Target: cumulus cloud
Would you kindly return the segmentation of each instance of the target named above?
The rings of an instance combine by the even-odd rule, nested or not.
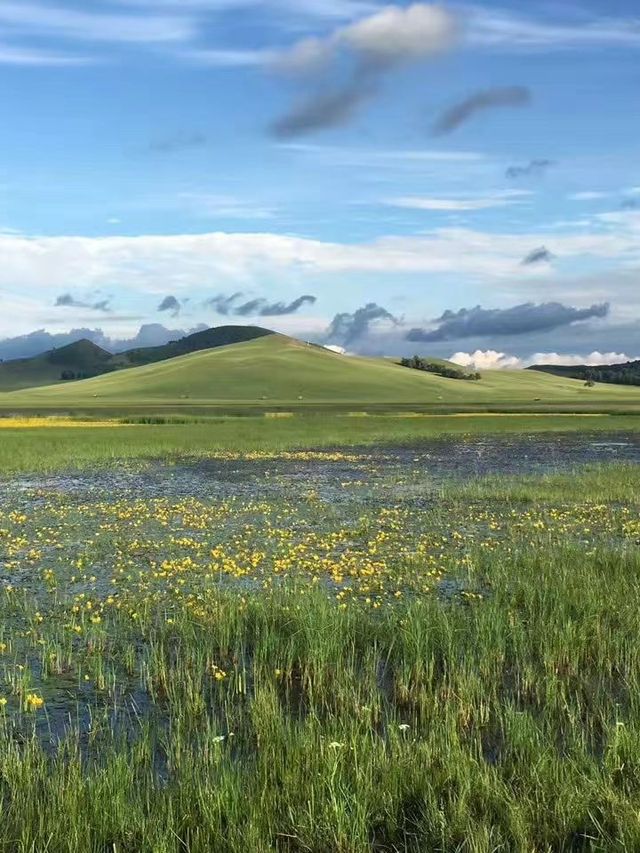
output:
[[[475,337],[526,335],[533,332],[547,331],[594,318],[604,318],[609,314],[609,303],[596,304],[584,309],[567,306],[556,302],[541,304],[528,303],[505,309],[485,309],[480,306],[455,312],[449,310],[436,320],[436,327],[432,329],[414,328],[407,333],[407,341],[436,342]]]
[[[438,118],[433,127],[433,134],[438,135],[446,135],[459,128],[477,114],[484,111],[498,108],[527,106],[531,101],[531,93],[528,88],[521,86],[510,86],[506,87],[498,87],[476,92],[448,109]]]
[[[303,93],[289,112],[272,124],[271,133],[281,138],[290,138],[321,129],[342,125],[350,121],[367,101],[376,95],[385,76],[399,66],[423,61],[451,48],[456,41],[458,30],[456,17],[441,7],[423,3],[415,3],[409,6],[388,6],[353,23],[338,28],[324,38],[303,39],[276,59],[275,68],[295,78],[303,87]]]
[[[575,366],[599,366],[625,363],[636,360],[623,353],[594,351],[587,355],[571,354],[564,354],[553,352],[541,352],[522,358],[493,350],[477,350],[472,353],[458,352],[453,354],[449,359],[454,363],[477,370],[515,369],[538,365]]]
[[[317,297],[308,294],[298,297],[289,303],[281,302],[270,302],[263,298],[255,298],[239,305],[236,302],[243,297],[241,292],[236,292],[230,296],[220,295],[215,296],[205,301],[206,306],[212,308],[219,314],[227,316],[232,315],[245,317],[250,316],[260,316],[264,317],[283,316],[295,313],[306,304],[312,305],[317,301]]]
[[[449,360],[458,365],[480,371],[484,370],[505,369],[514,369],[521,368],[523,364],[521,359],[515,356],[511,356],[499,351],[491,350],[477,350],[472,353],[458,352],[454,353]]]
[[[173,295],[168,295],[163,299],[158,307],[158,312],[170,312],[173,317],[177,317],[180,313],[182,305],[180,301]]]
[[[85,301],[74,298],[69,292],[58,296],[55,302],[55,307],[65,307],[80,308],[104,312],[110,312],[110,299],[108,298],[92,302]]]
[[[510,179],[530,178],[542,177],[548,169],[555,165],[553,161],[546,159],[534,159],[525,165],[513,166],[509,167],[505,173],[506,177]]]
[[[386,309],[374,303],[369,303],[352,313],[344,312],[335,316],[325,334],[325,342],[330,343],[338,343],[347,346],[368,335],[373,328],[381,324],[397,326],[400,321]]]
[[[548,353],[535,353],[527,359],[527,365],[547,365],[570,366],[599,366],[625,363],[636,360],[637,357],[631,357],[623,353],[613,352],[604,352],[594,351],[587,355],[571,354],[563,354],[554,352]]]
[[[550,263],[555,259],[555,255],[550,250],[544,246],[542,246],[533,250],[525,256],[521,262],[523,266],[530,266],[542,263]]]

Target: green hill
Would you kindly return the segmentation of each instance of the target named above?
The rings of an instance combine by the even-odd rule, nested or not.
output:
[[[134,349],[114,355],[86,339],[44,353],[35,357],[8,361],[0,363],[0,391],[11,391],[74,381],[98,376],[107,373],[162,361],[202,350],[207,350],[255,339],[273,334],[270,330],[254,326],[223,326],[202,331],[162,346]]]
[[[108,370],[113,355],[88,340],[82,340],[66,346],[52,350],[35,357],[8,361],[0,363],[0,391],[9,391],[43,385],[47,385],[63,381],[63,376],[84,377],[98,375]]]
[[[128,407],[185,404],[195,405],[250,404],[263,406],[308,404],[389,404],[479,406],[514,404],[542,408],[546,404],[640,404],[640,389],[603,386],[591,390],[582,383],[534,371],[486,371],[479,382],[465,382],[405,368],[390,360],[344,356],[273,333],[248,342],[198,352],[82,381],[2,395],[0,401],[4,407]]]

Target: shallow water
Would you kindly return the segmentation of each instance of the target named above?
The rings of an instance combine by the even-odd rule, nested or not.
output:
[[[474,547],[500,548],[511,536],[536,538],[538,520],[559,527],[555,535],[587,547],[603,542],[635,548],[635,533],[624,528],[629,519],[620,508],[567,507],[551,522],[542,506],[537,517],[526,507],[505,519],[490,501],[457,509],[451,518],[438,505],[438,490],[445,482],[466,482],[489,475],[521,475],[572,470],[588,464],[616,462],[640,463],[640,435],[613,433],[461,438],[428,441],[406,446],[379,445],[345,451],[334,448],[276,458],[240,459],[201,459],[171,464],[161,461],[140,465],[0,481],[0,592],[10,587],[19,593],[15,600],[8,595],[0,607],[0,640],[11,638],[11,657],[0,656],[0,694],[6,693],[19,661],[46,702],[47,714],[31,718],[18,713],[17,700],[12,699],[11,731],[16,738],[27,738],[34,722],[39,740],[53,750],[70,729],[80,733],[82,749],[96,753],[104,733],[135,737],[147,720],[160,730],[168,718],[161,702],[140,684],[145,667],[145,642],[132,628],[137,675],[131,675],[124,664],[125,642],[109,635],[107,661],[118,678],[118,686],[104,697],[84,675],[89,670],[91,625],[75,642],[73,660],[66,674],[44,675],[38,643],[40,610],[57,648],[89,598],[104,620],[114,618],[106,600],[120,597],[131,611],[150,598],[167,614],[175,604],[171,586],[185,578],[180,594],[200,596],[236,588],[242,595],[275,589],[289,581],[307,586],[317,581],[329,596],[363,606],[384,606],[402,591],[402,597],[436,596],[446,605],[492,594],[481,573],[474,574],[465,558]],[[240,569],[212,568],[211,550],[221,547]],[[302,546],[306,566],[293,560],[284,571],[275,567],[291,547]],[[156,574],[163,559],[172,562],[167,579]],[[263,550],[264,562],[252,567],[250,555]],[[193,557],[194,562],[183,575],[182,560]],[[47,586],[47,570],[57,579]],[[388,539],[375,539],[381,530]]]
[[[341,460],[339,449],[325,448],[310,458],[229,459],[219,458],[202,459],[171,465],[158,461],[145,466],[74,473],[66,472],[45,477],[38,475],[0,481],[0,500],[23,494],[26,503],[45,500],[45,494],[60,493],[84,502],[109,496],[120,499],[138,498],[258,499],[301,498],[313,491],[324,501],[336,503],[389,501],[388,487],[393,483],[396,487],[395,499],[412,500],[409,489],[402,489],[402,480],[420,480],[421,498],[448,480],[466,481],[489,475],[521,475],[570,470],[584,465],[614,462],[640,462],[640,433],[586,434],[572,433],[439,439],[401,446],[376,445],[347,451]]]

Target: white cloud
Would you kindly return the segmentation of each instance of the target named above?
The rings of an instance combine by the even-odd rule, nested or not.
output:
[[[406,7],[390,6],[345,28],[334,37],[349,44],[354,50],[386,60],[396,61],[399,57],[404,61],[417,60],[441,51],[453,45],[458,31],[456,19],[442,7],[418,3]]]
[[[472,353],[458,352],[452,355],[449,360],[456,364],[477,370],[519,369],[535,365],[576,366],[597,366],[622,363],[635,360],[624,353],[595,351],[585,355],[550,352],[541,352],[533,354],[525,359],[492,350],[477,350]]]
[[[191,48],[182,50],[178,54],[183,60],[206,66],[231,68],[254,67],[266,66],[273,62],[276,55],[274,51],[258,49],[238,49],[206,48]]]
[[[375,3],[361,2],[361,0],[117,0],[119,4],[130,8],[165,9],[180,11],[188,10],[217,13],[252,8],[262,8],[286,13],[294,17],[305,17],[322,19],[349,20],[361,15],[370,14],[376,9]]]
[[[217,194],[193,192],[183,192],[178,195],[175,201],[175,207],[183,209],[198,217],[252,220],[261,220],[274,218],[277,213],[276,208],[255,203],[233,196]]]
[[[595,191],[585,191],[581,192],[578,192],[568,195],[569,200],[578,202],[600,200],[610,197],[610,193]]]
[[[78,56],[36,48],[4,44],[0,44],[0,65],[35,66],[48,66],[55,67],[90,65],[94,60],[88,57]]]
[[[523,366],[522,360],[514,356],[510,356],[502,352],[491,350],[477,350],[473,353],[456,352],[452,355],[449,360],[458,365],[476,370],[518,369]]]
[[[535,365],[586,366],[597,366],[624,363],[635,360],[635,359],[623,353],[611,352],[602,353],[597,350],[586,355],[550,353],[536,353],[526,360],[529,365]]]
[[[436,167],[443,163],[453,163],[458,165],[483,163],[488,158],[481,152],[440,149],[381,149],[348,147],[295,142],[279,143],[278,147],[334,166],[355,167],[366,169],[375,168],[421,170]]]
[[[110,286],[115,280],[145,291],[155,287],[158,279],[175,288],[188,289],[199,285],[214,273],[228,276],[230,280],[252,280],[268,271],[277,275],[288,270],[297,273],[337,274],[353,272],[401,275],[405,273],[437,273],[463,276],[470,282],[513,283],[516,270],[519,279],[514,291],[523,291],[527,281],[535,282],[553,277],[557,287],[556,273],[542,266],[531,270],[522,268],[520,262],[533,245],[549,242],[561,260],[615,262],[621,267],[640,264],[640,214],[607,214],[607,229],[589,233],[579,231],[559,234],[485,232],[468,228],[439,228],[421,234],[406,236],[385,236],[363,243],[337,243],[283,234],[216,232],[196,234],[87,237],[78,236],[36,237],[0,233],[0,288],[69,287],[81,280],[85,286]],[[256,207],[224,197],[187,196],[181,204],[204,205],[204,210],[256,214]],[[631,278],[627,290],[632,291]]]
[[[471,4],[463,7],[467,14],[466,38],[469,45],[492,48],[503,48],[507,50],[562,50],[589,47],[640,48],[640,29],[636,18],[586,17],[568,22],[561,21],[537,20],[505,11]]]
[[[186,41],[197,35],[193,21],[183,16],[115,14],[96,12],[86,12],[62,6],[52,6],[26,0],[3,0],[0,4],[0,24],[19,35],[51,36],[97,42],[132,43],[165,43]]]
[[[521,203],[523,197],[532,194],[525,191],[506,191],[506,192],[478,198],[436,198],[408,196],[388,199],[385,203],[391,206],[409,209],[429,211],[476,211],[503,207]]]
[[[455,43],[458,32],[457,19],[442,7],[423,3],[415,3],[407,7],[390,5],[348,25],[336,29],[326,37],[316,37],[303,39],[281,54],[278,63],[282,69],[297,73],[316,69],[323,64],[329,62],[343,48],[352,51],[366,62],[389,66],[421,60],[448,49]]]
[[[111,293],[116,281],[127,305],[158,293],[197,297],[213,284],[239,291],[272,282],[298,287],[303,280],[334,288],[339,280],[373,278],[383,286],[398,286],[403,276],[423,275],[420,293],[447,286],[447,282],[468,288],[481,286],[490,302],[499,299],[521,302],[553,298],[575,305],[610,300],[612,289],[616,296],[612,322],[636,321],[640,310],[640,293],[637,285],[640,266],[640,214],[621,213],[594,220],[598,228],[550,233],[500,233],[467,228],[439,228],[408,236],[390,235],[358,243],[328,242],[296,235],[265,232],[211,232],[195,234],[86,237],[82,236],[34,236],[0,231],[0,316],[19,317],[29,330],[41,315],[35,308],[17,314],[5,307],[8,300],[30,293],[35,305],[50,304],[59,293],[76,290],[80,282],[85,289],[102,288]],[[200,211],[200,215],[257,216],[261,211],[253,204],[226,197],[208,196],[180,198],[179,203]],[[521,259],[536,245],[551,244],[559,260],[557,270],[545,266],[522,268]]]

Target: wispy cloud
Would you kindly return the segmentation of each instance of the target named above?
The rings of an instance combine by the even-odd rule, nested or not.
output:
[[[466,41],[469,45],[495,49],[500,48],[510,51],[519,50],[563,50],[589,47],[640,48],[640,31],[637,18],[591,16],[569,21],[564,20],[536,19],[504,10],[464,4],[463,8],[466,19]]]
[[[0,65],[31,66],[35,67],[42,66],[58,67],[73,66],[83,66],[95,63],[95,58],[87,56],[81,56],[31,47],[4,44],[0,43]]]
[[[336,146],[302,142],[282,142],[278,145],[285,150],[335,166],[412,170],[437,166],[442,163],[465,164],[481,163],[487,159],[482,152],[440,149],[378,149],[362,147]]]
[[[471,197],[463,198],[445,198],[406,196],[388,199],[385,203],[391,206],[407,209],[430,211],[455,212],[477,211],[508,206],[522,203],[525,197],[531,194],[527,192],[514,190],[488,196],[475,198]]]
[[[582,191],[573,193],[568,196],[568,200],[579,202],[586,202],[605,199],[609,197],[610,193],[598,191]]]
[[[143,44],[176,43],[190,40],[196,36],[197,30],[192,19],[179,15],[156,15],[114,14],[99,12],[87,12],[61,5],[52,5],[24,0],[4,0],[0,5],[0,23],[8,30],[20,35],[43,36],[56,36],[66,39],[94,42],[131,43]]]
[[[264,220],[274,218],[277,214],[277,208],[230,195],[201,192],[183,192],[178,195],[175,202],[175,207],[181,208],[196,216],[204,218],[220,218],[242,220]]]

